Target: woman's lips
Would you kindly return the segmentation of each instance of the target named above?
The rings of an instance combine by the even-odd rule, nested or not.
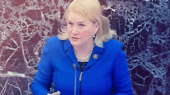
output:
[[[80,38],[75,37],[71,37],[73,41],[75,41],[79,39]]]

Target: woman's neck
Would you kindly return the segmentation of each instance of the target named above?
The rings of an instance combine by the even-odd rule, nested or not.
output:
[[[94,42],[91,43],[79,46],[73,46],[76,57],[81,58],[85,58],[86,57],[91,53],[94,46]]]

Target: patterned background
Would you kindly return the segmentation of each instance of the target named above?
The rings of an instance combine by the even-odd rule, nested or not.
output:
[[[132,81],[132,85],[134,90],[134,95],[170,95],[170,29],[170,0],[99,0],[104,9],[103,11],[103,15],[108,17],[110,21],[110,27],[117,30],[118,36],[116,39],[124,43],[124,50],[126,53],[128,58],[127,59],[129,64]],[[66,8],[70,2],[70,0],[0,0],[0,95],[31,95],[30,85],[33,77],[37,70],[37,65],[40,59],[41,52],[43,48],[46,38],[50,37],[55,36],[60,32],[65,29],[65,23],[63,15]]]

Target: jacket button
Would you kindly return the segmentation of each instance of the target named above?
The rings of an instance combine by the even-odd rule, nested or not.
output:
[[[98,57],[97,53],[96,55],[95,53],[93,56],[93,59],[97,59]]]

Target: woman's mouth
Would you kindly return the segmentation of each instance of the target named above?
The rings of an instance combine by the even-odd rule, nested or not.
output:
[[[79,39],[80,38],[75,37],[71,37],[73,41],[75,41]]]

